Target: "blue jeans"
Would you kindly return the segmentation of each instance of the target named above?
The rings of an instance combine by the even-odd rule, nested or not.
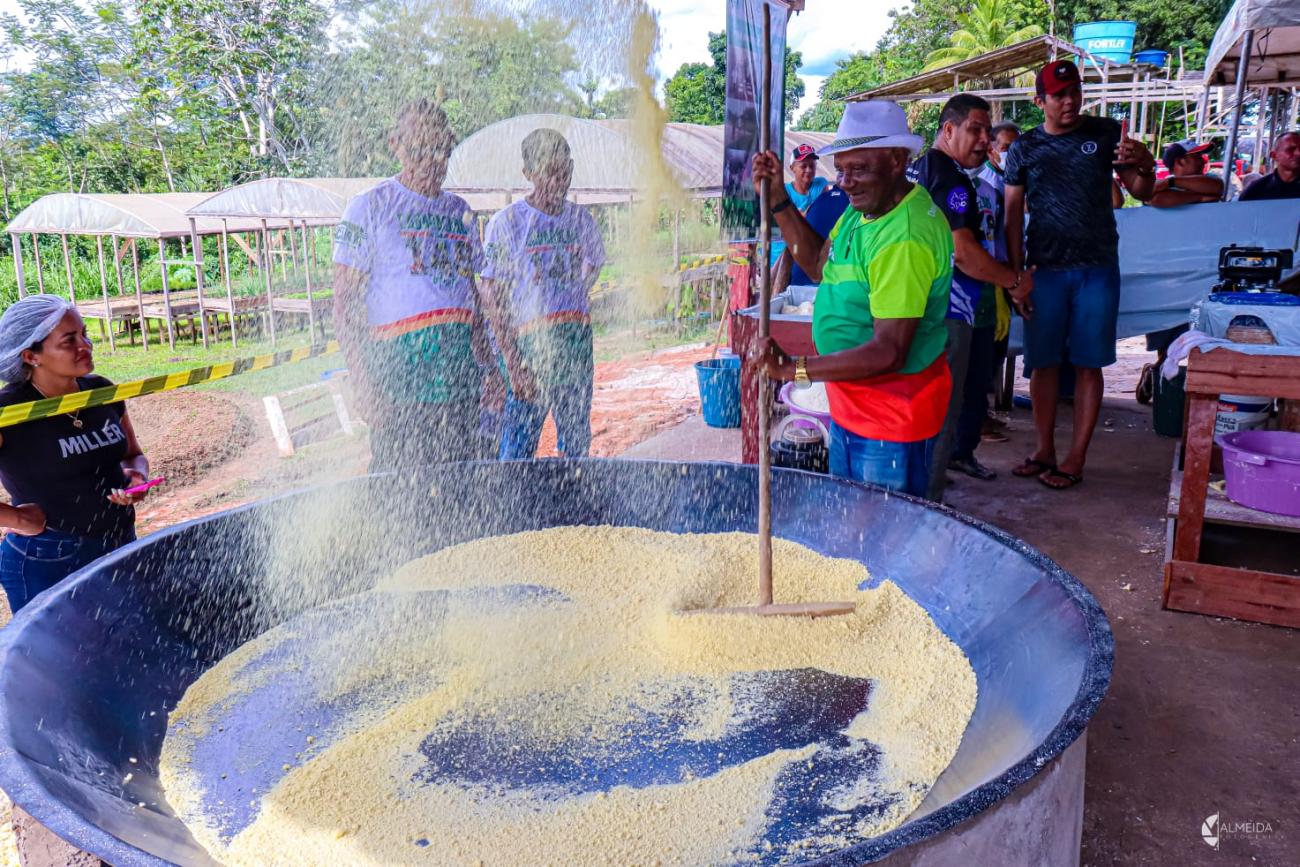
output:
[[[534,403],[517,400],[512,392],[508,395],[501,423],[499,459],[503,460],[530,459],[535,456],[543,425],[548,413],[554,418],[557,431],[557,444],[559,452],[566,457],[587,457],[592,439],[590,419],[594,383],[590,379],[580,384],[541,387],[538,401]]]
[[[47,528],[39,535],[27,537],[9,531],[0,542],[0,582],[7,597],[11,611],[17,612],[41,592],[54,586],[69,575],[123,545],[135,540],[134,531],[119,539],[75,536]]]
[[[1120,272],[1116,265],[1070,269],[1039,268],[1033,276],[1032,315],[1026,322],[1024,340],[1025,366],[1030,369],[1044,369],[1068,363],[1078,368],[1103,368],[1116,362],[1117,321],[1120,295]]]
[[[875,484],[893,490],[921,497],[926,494],[936,437],[914,442],[894,442],[861,437],[832,422],[829,462],[830,474],[836,477]]]

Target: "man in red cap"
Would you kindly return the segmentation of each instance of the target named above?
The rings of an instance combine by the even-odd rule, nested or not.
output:
[[[1086,454],[1099,414],[1103,389],[1102,368],[1114,363],[1119,300],[1118,235],[1111,198],[1111,172],[1118,172],[1121,182],[1135,198],[1144,201],[1152,197],[1155,159],[1142,143],[1124,136],[1118,121],[1082,114],[1082,84],[1078,68],[1068,60],[1056,60],[1043,67],[1036,77],[1036,103],[1044,112],[1045,121],[1013,143],[1006,160],[1005,206],[1008,255],[1013,268],[1036,267],[1031,292],[1012,290],[1013,297],[1025,318],[1025,366],[1031,370],[1031,396],[1038,447],[1013,473],[1017,476],[1035,477],[1052,489],[1065,489],[1081,483]],[[1054,436],[1061,364],[1072,364],[1076,375],[1073,434],[1069,452],[1058,462]],[[1024,217],[1027,205],[1032,217],[1026,234]]]
[[[817,175],[818,157],[814,148],[806,144],[801,144],[792,149],[790,170],[793,180],[785,184],[787,194],[797,210],[806,216],[812,206],[819,197],[830,185],[826,179]],[[782,263],[782,255],[787,248],[783,239],[775,239],[772,244],[771,263],[773,269],[782,272],[788,282],[790,262]]]
[[[1148,204],[1156,207],[1167,208],[1199,203],[1216,202],[1222,198],[1223,182],[1219,177],[1206,174],[1206,153],[1212,146],[1211,142],[1197,143],[1188,140],[1167,144],[1162,154],[1162,160],[1169,173],[1167,177],[1158,179],[1154,186],[1154,194]]]

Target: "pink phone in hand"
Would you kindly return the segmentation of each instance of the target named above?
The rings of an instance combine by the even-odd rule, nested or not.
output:
[[[165,482],[165,477],[160,477],[152,479],[140,484],[123,490],[122,494],[133,494],[142,493]]]

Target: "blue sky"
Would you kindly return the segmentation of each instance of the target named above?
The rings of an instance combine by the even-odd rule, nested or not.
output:
[[[906,0],[806,0],[806,10],[790,20],[788,45],[803,52],[804,66],[801,73],[806,85],[806,93],[798,108],[801,113],[816,103],[818,89],[825,77],[835,69],[835,61],[856,52],[873,48],[889,24],[888,9],[907,5]],[[708,60],[707,33],[722,31],[725,26],[725,0],[647,0],[658,13],[661,36],[659,70],[661,78],[669,77],[682,63]]]

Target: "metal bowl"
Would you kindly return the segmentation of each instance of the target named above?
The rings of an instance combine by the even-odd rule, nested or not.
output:
[[[117,866],[214,863],[170,809],[156,775],[168,712],[197,677],[236,647],[305,609],[359,591],[408,560],[468,539],[560,525],[613,524],[677,532],[755,530],[755,468],[737,465],[587,460],[452,465],[405,475],[370,476],[254,504],[158,532],[101,559],[30,603],[0,635],[0,785],[14,801],[65,840]],[[1109,685],[1114,645],[1109,625],[1097,602],[1075,578],[1022,542],[954,511],[874,488],[799,472],[777,471],[773,483],[774,532],[825,554],[862,561],[876,579],[889,578],[921,605],[967,656],[978,677],[979,700],[959,749],[920,807],[897,829],[821,859],[820,864],[862,864],[934,837],[996,804],[1063,752],[1081,734]],[[314,595],[286,604],[262,588],[312,574]]]

